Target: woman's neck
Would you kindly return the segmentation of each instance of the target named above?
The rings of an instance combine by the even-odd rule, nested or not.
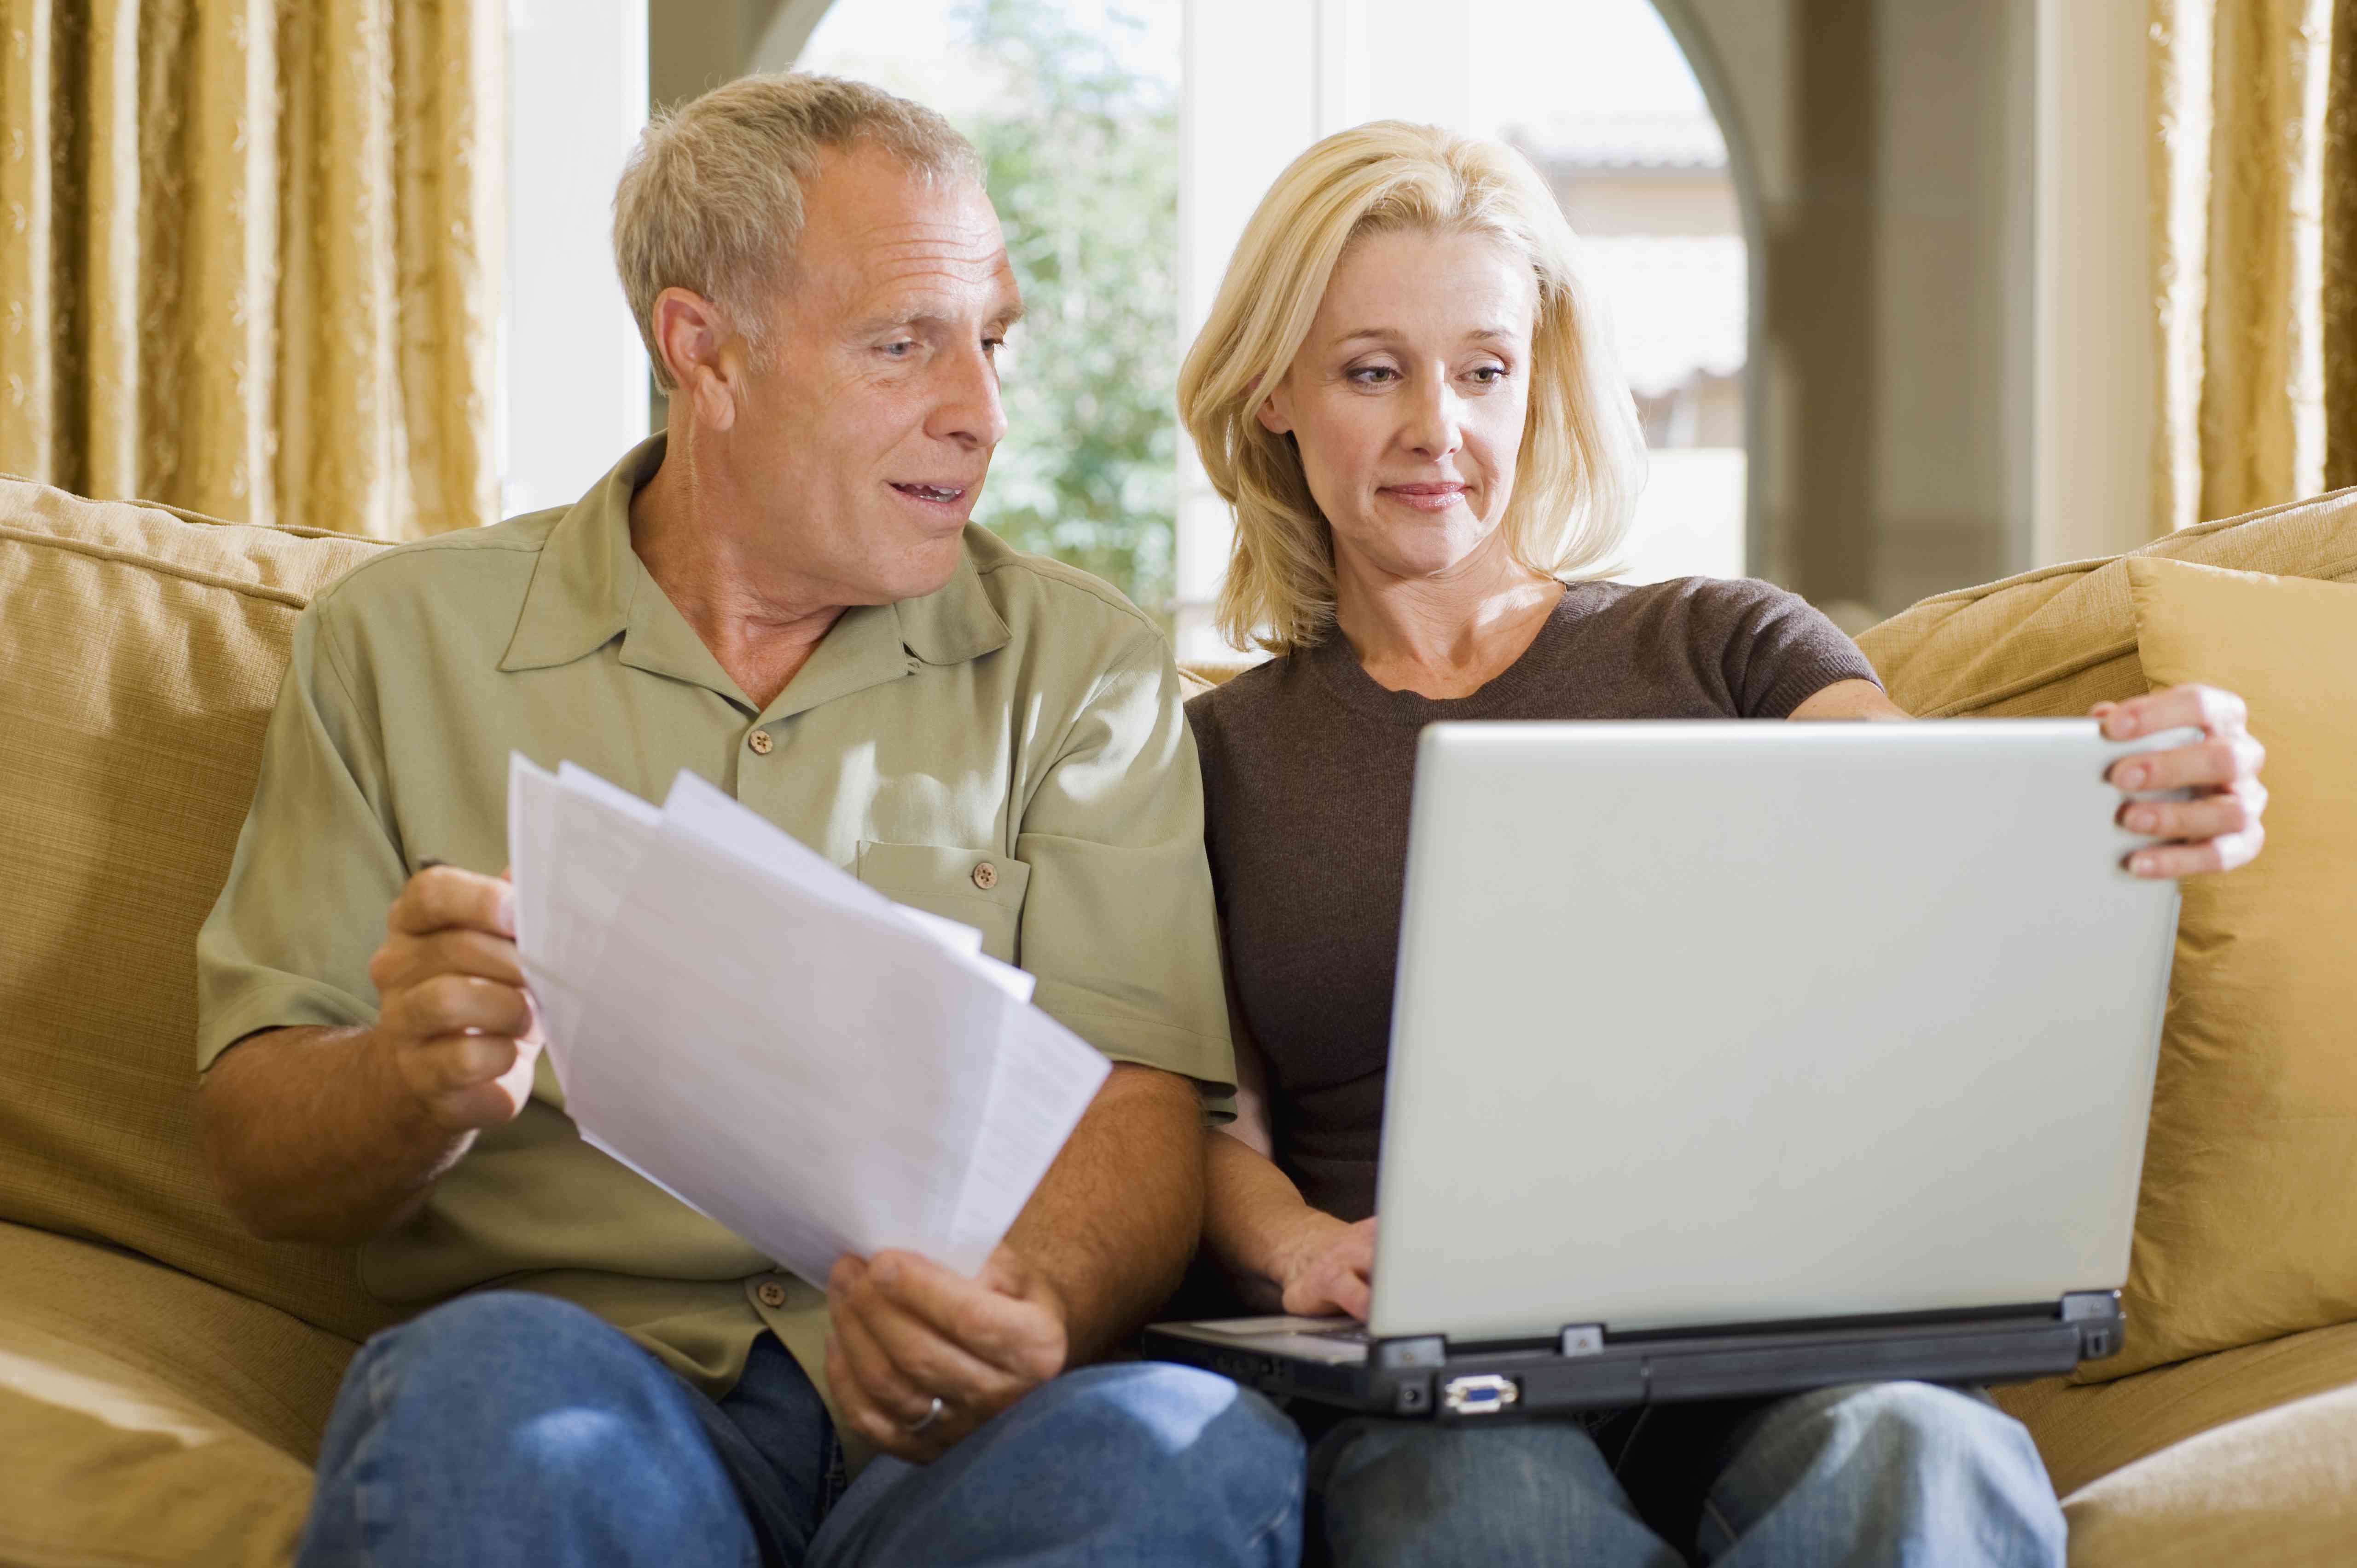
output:
[[[1531,573],[1506,558],[1487,569],[1431,578],[1388,577],[1338,551],[1337,568],[1337,627],[1369,677],[1387,690],[1411,692],[1432,699],[1469,696],[1512,666],[1532,644],[1566,590],[1560,582]]]

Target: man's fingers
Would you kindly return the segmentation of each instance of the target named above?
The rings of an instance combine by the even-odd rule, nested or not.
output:
[[[422,936],[401,935],[390,938],[372,958],[368,972],[381,996],[440,973],[468,974],[520,987],[525,984],[513,940],[469,928],[447,928]]]
[[[2230,736],[2213,736],[2194,745],[2126,757],[2112,765],[2110,780],[2124,791],[2221,787],[2255,775],[2265,761],[2265,748],[2245,732]]]
[[[858,1312],[838,1309],[830,1315],[831,1326],[855,1380],[871,1405],[899,1426],[905,1427],[921,1420],[930,1411],[931,1399],[939,1392],[911,1380],[883,1348]]]
[[[847,1425],[878,1450],[913,1464],[923,1464],[938,1456],[947,1444],[938,1434],[949,1417],[920,1434],[911,1433],[907,1424],[886,1412],[865,1389],[839,1333],[829,1336],[825,1355],[829,1382]]]
[[[1051,1312],[1037,1302],[1015,1298],[961,1276],[915,1253],[885,1251],[868,1261],[866,1283],[892,1303],[967,1353],[1024,1380],[1040,1380],[1060,1369],[1064,1350],[1060,1325]]]
[[[514,937],[512,885],[448,865],[435,865],[412,876],[388,912],[388,930],[394,935],[421,936],[450,928],[468,928],[508,939]]]
[[[468,974],[439,974],[396,992],[386,1000],[385,1020],[397,1033],[415,1039],[472,1032],[521,1037],[530,1033],[534,1017],[526,993],[518,986]]]
[[[415,1091],[431,1099],[496,1081],[517,1066],[520,1046],[514,1037],[490,1034],[465,1034],[441,1036],[423,1041],[405,1051],[403,1069]]]

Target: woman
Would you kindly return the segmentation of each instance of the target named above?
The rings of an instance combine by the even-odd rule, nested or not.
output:
[[[1762,584],[1692,579],[1636,588],[1595,580],[1625,536],[1641,446],[1631,402],[1573,264],[1572,238],[1546,188],[1510,149],[1426,128],[1383,122],[1327,138],[1287,168],[1255,213],[1180,379],[1179,411],[1238,527],[1219,620],[1233,643],[1254,638],[1275,657],[1189,705],[1204,769],[1209,850],[1232,955],[1240,1079],[1236,1122],[1211,1142],[1204,1250],[1243,1297],[1264,1309],[1365,1316],[1374,1238],[1374,1175],[1415,734],[1436,719],[1903,718],[1853,644],[1802,600]],[[1972,1394],[1904,1382],[1613,1418],[1473,1429],[1352,1418],[1312,1432],[1313,1527],[1338,1563],[2060,1563],[2064,1530],[2050,1486],[2022,1427]],[[2192,800],[2123,803],[2125,824],[2161,841],[2132,856],[2138,875],[2227,869],[2256,853],[2263,793],[2239,702],[2224,693],[2183,687],[2099,710],[2115,737],[2200,724],[2208,741],[2121,766],[2122,789],[2191,787]]]

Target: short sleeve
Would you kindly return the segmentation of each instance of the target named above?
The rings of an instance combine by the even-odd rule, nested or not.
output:
[[[254,796],[241,833],[227,880],[198,937],[198,1067],[208,1071],[222,1052],[247,1035],[276,1027],[361,1026],[373,1022],[377,1009],[366,966],[384,937],[384,918],[405,875],[384,802],[383,770],[379,730],[332,653],[322,600],[297,619],[291,660],[265,735]]]
[[[1232,1090],[1233,1071],[1211,878],[1205,854],[1199,760],[1182,708],[1183,688],[1160,638],[1145,631],[1098,681],[1024,809],[1016,850],[1030,869],[1022,918],[1022,964],[1037,977],[1036,1004],[1114,1059],[1163,1069],[1193,1079],[1217,1098]]]
[[[1879,683],[1872,666],[1848,636],[1800,596],[1752,579],[1711,582],[1697,619],[1721,644],[1721,666],[1727,688],[1744,717],[1785,718],[1814,693],[1843,680],[1861,680]]]

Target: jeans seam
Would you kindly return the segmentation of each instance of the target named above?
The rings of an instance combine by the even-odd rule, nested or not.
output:
[[[1730,1551],[1739,1539],[1739,1533],[1718,1507],[1714,1494],[1706,1494],[1702,1502],[1702,1513],[1720,1530],[1726,1538]]]
[[[384,1385],[390,1357],[381,1354],[372,1358],[364,1373],[364,1386],[368,1402],[369,1420],[350,1455],[353,1530],[351,1545],[357,1556],[364,1563],[373,1561],[373,1531],[368,1509],[370,1487],[365,1477],[375,1468],[372,1458],[382,1434],[389,1404]]]
[[[1245,1547],[1248,1552],[1256,1548],[1275,1535],[1290,1518],[1299,1516],[1304,1505],[1302,1497],[1297,1496],[1287,1501],[1247,1538]]]

